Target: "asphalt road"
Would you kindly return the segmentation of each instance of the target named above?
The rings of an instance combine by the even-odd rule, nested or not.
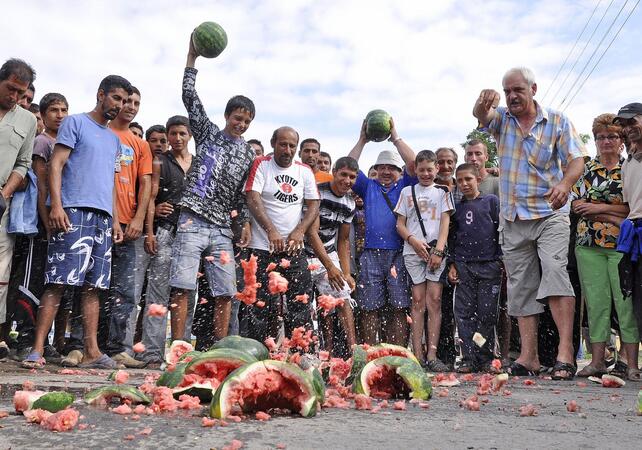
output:
[[[512,395],[489,395],[479,411],[470,411],[460,406],[461,401],[476,392],[476,382],[466,382],[450,389],[447,397],[434,396],[428,409],[409,403],[406,411],[397,411],[389,407],[376,413],[351,409],[325,409],[311,420],[293,416],[278,416],[266,422],[249,419],[223,427],[205,428],[201,427],[201,417],[207,413],[207,408],[189,413],[142,416],[138,421],[77,402],[75,406],[84,418],[79,422],[89,424],[88,428],[59,433],[50,432],[27,422],[23,417],[12,412],[10,416],[0,420],[0,448],[32,449],[53,448],[59,449],[160,448],[220,449],[235,439],[243,441],[245,448],[276,448],[279,443],[290,449],[344,449],[401,448],[405,449],[480,448],[599,448],[640,449],[642,417],[637,416],[635,410],[640,383],[629,383],[622,389],[609,389],[589,382],[586,386],[578,386],[577,381],[563,383],[536,378],[534,385],[526,385],[523,379],[510,380],[506,387]],[[32,379],[40,389],[66,389],[80,394],[89,387],[107,383],[103,374],[81,376],[34,373],[0,369],[2,384],[0,392],[0,410],[14,411],[11,402],[12,392],[20,386],[21,380]],[[538,416],[520,418],[519,407],[529,403],[537,408]],[[567,412],[566,403],[575,399],[582,412]],[[131,371],[133,379],[142,381],[145,371]],[[149,435],[137,434],[145,428],[152,428]]]

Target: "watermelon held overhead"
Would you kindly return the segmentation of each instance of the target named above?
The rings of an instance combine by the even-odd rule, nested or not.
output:
[[[195,49],[199,55],[208,58],[214,58],[220,55],[227,46],[227,36],[225,30],[215,22],[208,21],[200,24],[194,31],[192,35],[192,41]]]
[[[366,123],[366,136],[370,141],[380,142],[386,140],[390,135],[391,128],[390,123],[391,116],[385,111],[380,109],[376,109],[371,111],[367,114],[365,119]]]

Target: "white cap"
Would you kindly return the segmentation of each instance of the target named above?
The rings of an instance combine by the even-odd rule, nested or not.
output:
[[[403,169],[404,163],[399,154],[395,152],[389,150],[385,150],[380,152],[375,163],[375,166],[384,164],[389,165],[395,166],[401,170]]]

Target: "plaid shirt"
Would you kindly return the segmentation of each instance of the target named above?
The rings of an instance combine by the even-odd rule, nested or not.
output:
[[[537,110],[536,119],[528,135],[524,136],[516,118],[508,112],[507,107],[498,107],[494,117],[488,125],[488,130],[494,137],[497,143],[500,171],[500,198],[501,214],[507,221],[513,221],[517,218],[524,220],[544,218],[554,213],[544,196],[549,189],[559,183],[563,177],[563,169],[572,159],[586,156],[586,151],[580,138],[572,124],[564,114],[548,108],[542,108],[535,102]],[[558,211],[569,212],[568,203]]]

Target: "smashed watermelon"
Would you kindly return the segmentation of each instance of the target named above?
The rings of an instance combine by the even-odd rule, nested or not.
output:
[[[20,413],[31,409],[34,402],[39,398],[47,393],[44,391],[39,391],[19,390],[14,393],[13,401],[14,407],[16,412]]]
[[[192,344],[185,341],[179,340],[174,340],[171,345],[170,348],[165,357],[167,364],[173,365],[177,364],[182,356],[187,353],[194,351],[194,348]]]
[[[229,348],[243,351],[253,356],[258,360],[262,360],[269,359],[269,352],[266,346],[262,343],[254,339],[244,337],[236,335],[231,335],[221,339],[212,346],[211,349]]]
[[[235,409],[239,408],[244,412],[268,411],[274,409],[286,409],[305,417],[311,417],[315,415],[319,404],[317,394],[309,376],[297,366],[286,362],[270,360],[256,362],[239,368],[230,374],[218,388],[211,403],[210,412],[211,417],[222,419],[232,414]]]
[[[103,405],[111,403],[115,399],[123,400],[133,404],[148,404],[152,403],[151,399],[137,388],[132,386],[124,385],[114,385],[112,386],[107,386],[89,391],[84,397],[85,402],[90,405]]]
[[[407,358],[392,356],[387,356],[373,360],[366,364],[352,386],[355,393],[364,394],[376,398],[412,398],[420,400],[426,400],[430,398],[432,393],[431,383],[425,372],[419,364]]]

